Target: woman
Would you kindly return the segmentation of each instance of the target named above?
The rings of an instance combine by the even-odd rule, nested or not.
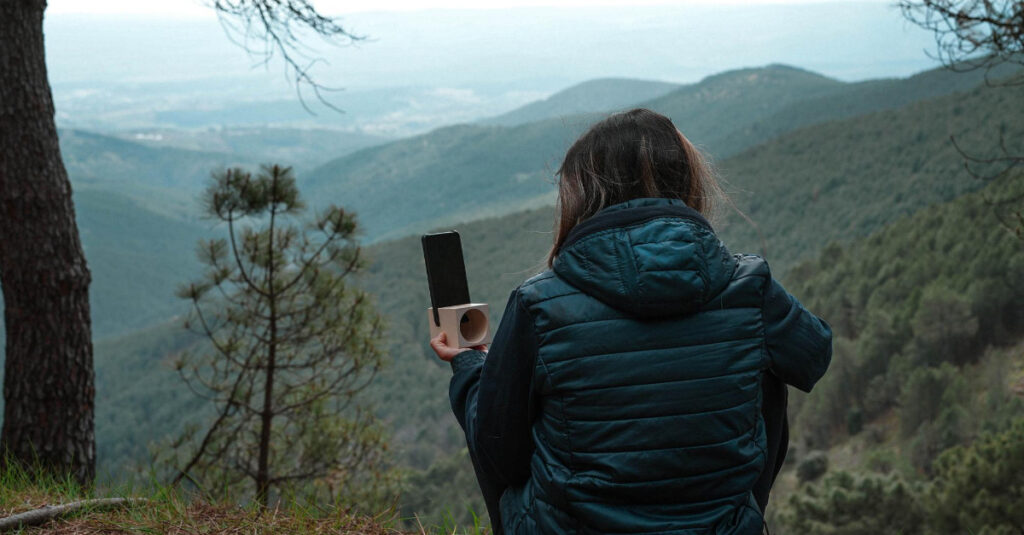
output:
[[[825,372],[831,357],[831,327],[807,311],[774,280],[765,261],[756,255],[732,255],[715,235],[706,218],[719,188],[700,154],[666,116],[638,109],[612,116],[595,125],[571,146],[559,170],[558,223],[546,270],[513,290],[490,348],[457,349],[447,346],[443,335],[430,341],[440,358],[452,363],[451,404],[463,429],[496,533],[761,533],[767,493],[785,450],[785,382],[807,392]]]

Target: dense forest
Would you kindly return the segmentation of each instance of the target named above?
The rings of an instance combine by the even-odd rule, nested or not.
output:
[[[1021,525],[1019,464],[1024,446],[1019,437],[1024,427],[1024,318],[1019,302],[1024,296],[1024,242],[1003,222],[1024,193],[1024,175],[1016,173],[948,203],[931,206],[850,244],[828,244],[816,258],[796,265],[787,275],[791,291],[833,325],[835,354],[828,375],[809,396],[792,396],[794,448],[789,460],[797,482],[788,500],[783,500],[776,519],[795,533],[833,533],[829,530],[885,526],[888,519],[898,519],[902,533],[1003,533],[1006,526]],[[970,471],[993,470],[1007,475],[988,479]],[[842,489],[849,492],[840,504],[826,502]],[[865,509],[855,517],[846,513],[859,502]],[[873,487],[881,496],[862,495]],[[827,473],[821,483],[809,484]]]

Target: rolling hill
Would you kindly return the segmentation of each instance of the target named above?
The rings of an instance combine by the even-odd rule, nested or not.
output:
[[[162,321],[181,312],[184,306],[173,294],[177,286],[196,277],[200,269],[195,253],[197,239],[211,235],[210,224],[182,221],[148,210],[135,201],[108,191],[81,189],[74,194],[79,231],[92,276],[90,291],[94,336],[101,337],[129,332]]]
[[[251,166],[261,160],[229,153],[189,150],[170,147],[153,147],[113,137],[80,130],[60,130],[61,153],[70,179],[75,190],[96,189],[114,192],[132,199],[149,209],[175,219],[194,220],[197,213],[195,197],[204,188],[212,169],[241,165]]]
[[[797,106],[806,101],[843,90],[848,84],[808,71],[784,65],[770,65],[765,67],[730,71],[708,77],[697,84],[682,87],[661,97],[641,102],[640,105],[667,115],[686,136],[717,159],[723,159],[765,139],[752,140],[747,144],[725,144],[721,142],[736,130],[746,128],[783,109]]]
[[[600,114],[583,114],[508,127],[475,125],[460,125],[357,152],[323,165],[305,178],[303,185],[318,198],[329,198],[350,206],[362,215],[369,241],[400,237],[427,228],[553,203],[553,175],[568,145]],[[912,78],[848,85],[804,70],[774,65],[768,67],[727,72],[676,90],[654,100],[635,103],[668,114],[687,136],[719,161],[792,129],[858,114],[887,109],[977,85],[983,75],[933,71]],[[786,110],[794,117],[771,123],[771,119]],[[802,103],[814,104],[805,112]],[[762,128],[771,133],[757,134]]]
[[[666,82],[619,78],[603,78],[583,82],[558,92],[545,99],[533,102],[498,116],[477,121],[480,124],[490,125],[511,126],[553,118],[566,117],[580,113],[610,111],[621,109],[639,102],[659,97],[679,87],[680,85]]]
[[[1024,93],[1013,89],[978,87],[970,91],[912,103],[905,107],[808,127],[782,136],[721,163],[720,170],[732,186],[734,202],[761,228],[759,232],[733,213],[725,213],[721,223],[731,243],[744,250],[762,251],[782,272],[797,261],[825,246],[828,242],[866,235],[875,229],[931,204],[947,201],[983,185],[963,171],[963,159],[949,140],[952,135],[967,152],[980,157],[998,156],[999,135],[1005,135],[1011,151],[1024,152]]]
[[[750,147],[788,131],[829,120],[843,119],[877,111],[899,108],[920,100],[973,89],[984,82],[985,73],[980,71],[962,72],[951,72],[945,69],[935,69],[922,72],[904,79],[881,79],[845,84],[834,91],[792,103],[754,122],[746,127],[733,130],[725,136],[708,141],[714,146],[722,147],[727,151],[737,147]],[[1006,63],[987,73],[991,80],[1009,76],[1019,69]]]
[[[436,130],[428,134],[360,151],[326,164],[309,175],[304,183],[319,196],[340,199],[363,215],[368,239],[375,240],[412,233],[426,225],[439,225],[505,213],[553,202],[552,178],[567,147],[586,127],[601,116],[595,113],[548,119],[511,127],[472,125],[459,125]],[[738,126],[731,122],[735,108],[762,110],[744,119],[751,122],[787,103],[831,89],[841,83],[802,70],[778,66],[727,72],[679,89],[651,102],[636,103],[656,109],[677,110],[673,117],[698,144],[711,131],[728,132]],[[730,117],[729,121],[713,121],[715,113]],[[693,117],[678,115],[692,113]]]

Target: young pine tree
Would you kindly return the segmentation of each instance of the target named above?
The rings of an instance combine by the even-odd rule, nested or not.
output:
[[[365,266],[356,238],[357,224],[353,214],[333,205],[303,228],[297,220],[305,211],[290,167],[263,166],[257,177],[239,168],[216,173],[203,198],[207,214],[226,225],[227,239],[201,240],[197,253],[207,269],[201,280],[183,286],[178,293],[194,305],[185,326],[205,336],[204,349],[184,354],[175,365],[192,391],[213,402],[215,416],[203,433],[191,428],[174,445],[178,454],[175,484],[186,478],[201,488],[217,486],[252,494],[265,508],[272,497],[294,489],[316,489],[319,497],[328,492],[330,499],[349,497],[354,485],[361,491],[387,480],[382,464],[386,443],[371,413],[358,403],[357,394],[367,386],[384,362],[379,347],[383,324],[368,295],[352,285],[352,277]]]

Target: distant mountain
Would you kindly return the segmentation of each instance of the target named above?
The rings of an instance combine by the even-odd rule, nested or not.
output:
[[[509,126],[514,126],[530,122],[553,118],[564,117],[587,112],[614,111],[642,101],[653,99],[678,88],[679,84],[663,82],[622,78],[603,78],[583,82],[558,92],[545,99],[533,102],[498,116],[478,121],[479,124]]]
[[[317,199],[344,204],[360,213],[369,241],[398,237],[427,228],[553,203],[553,175],[570,143],[603,113],[566,116],[513,126],[459,125],[364,150],[336,159],[313,171],[302,182]],[[693,141],[719,161],[795,128],[894,107],[979,84],[982,74],[933,71],[909,79],[847,84],[794,67],[772,65],[762,68],[726,72],[677,89],[655,99],[630,105],[644,106],[666,114]]]
[[[336,202],[358,213],[370,241],[412,233],[429,221],[441,224],[519,210],[530,203],[547,204],[552,202],[552,177],[568,144],[596,117],[574,116],[572,122],[554,119],[511,127],[471,125],[459,125],[439,129],[427,134],[359,151],[328,163],[299,179],[301,186],[320,202]]]
[[[791,130],[829,120],[847,118],[882,110],[898,108],[920,100],[949,94],[953,92],[971,90],[984,82],[986,74],[983,70],[959,73],[943,69],[936,69],[922,72],[905,79],[880,79],[840,85],[835,91],[825,92],[818,96],[793,102],[755,121],[743,128],[734,129],[726,135],[709,141],[710,145],[726,149],[752,146]],[[1006,64],[991,70],[987,75],[991,79],[997,79],[1011,75],[1019,69],[1016,65]]]
[[[639,104],[671,117],[678,128],[692,141],[702,147],[717,159],[725,158],[755,144],[763,142],[768,138],[750,139],[743,143],[725,143],[732,133],[747,128],[780,111],[809,100],[840,91],[848,84],[802,69],[783,65],[770,65],[765,67],[730,71],[708,77],[699,83],[682,87],[663,96]]]
[[[197,212],[196,197],[202,190],[214,169],[240,165],[251,166],[257,161],[253,158],[229,153],[191,150],[169,147],[154,147],[109,136],[78,130],[60,130],[61,153],[75,191],[96,188],[111,191],[132,199],[149,209],[176,219],[194,219]]]
[[[176,286],[196,276],[200,270],[194,254],[197,239],[209,235],[211,224],[201,219],[198,198],[214,168],[236,165],[252,166],[252,162],[234,154],[167,148],[157,148],[84,131],[62,130],[60,136],[62,155],[70,177],[80,235],[92,275],[90,295],[94,336],[101,337],[127,332],[164,320],[183,308],[173,294]]]
[[[348,205],[361,215],[370,241],[409,234],[423,227],[500,214],[553,202],[552,178],[568,145],[585,129],[604,114],[592,113],[543,120],[510,127],[475,125],[461,125],[444,128],[423,135],[360,151],[327,163],[310,174],[304,182],[321,198]],[[790,67],[772,66],[760,69],[747,69],[716,75],[694,85],[680,88],[654,100],[637,104],[668,113],[698,143],[707,138],[725,135],[801,98],[817,95],[843,85],[839,82]],[[746,120],[737,110],[745,110]]]

